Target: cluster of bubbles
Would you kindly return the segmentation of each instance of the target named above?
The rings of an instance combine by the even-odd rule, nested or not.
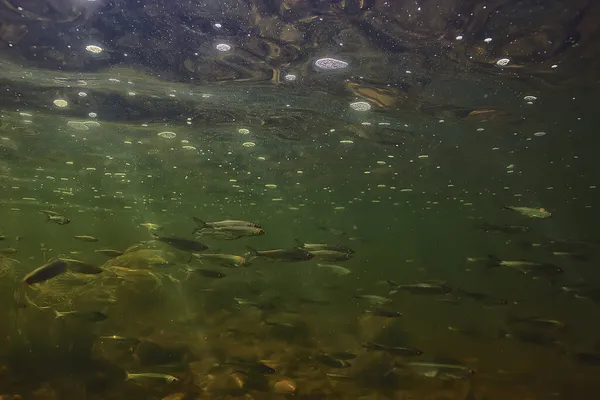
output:
[[[342,69],[347,68],[349,64],[348,63],[344,61],[331,58],[322,58],[315,61],[315,66],[318,68],[325,70],[331,70]]]
[[[350,106],[353,110],[358,111],[363,111],[361,112],[368,111],[371,109],[371,105],[369,103],[362,101],[357,101],[359,102],[354,102],[350,104]]]

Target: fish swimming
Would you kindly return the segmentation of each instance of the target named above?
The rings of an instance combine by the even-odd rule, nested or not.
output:
[[[56,212],[48,210],[41,210],[40,213],[42,213],[46,215],[47,219],[49,222],[53,222],[59,225],[65,225],[70,223],[71,221],[70,219]]]
[[[255,223],[241,220],[225,220],[221,221],[207,222],[201,219],[196,217],[192,217],[195,222],[196,222],[197,226],[192,233],[196,233],[196,232],[206,228],[213,228],[236,227],[247,227],[262,228],[260,225]]]
[[[0,254],[13,254],[18,252],[19,251],[15,248],[0,248]]]
[[[493,267],[505,267],[515,269],[521,272],[535,276],[548,276],[550,277],[559,275],[565,273],[561,268],[549,263],[542,263],[524,260],[516,260],[512,261],[502,260],[493,255],[488,255],[489,262],[488,266]]]
[[[201,254],[195,253],[191,255],[199,260],[206,260],[225,267],[245,267],[251,264],[247,258],[241,256],[226,254]]]
[[[327,354],[320,354],[315,357],[315,360],[322,364],[332,368],[347,368],[352,366],[347,360],[339,359]]]
[[[97,242],[98,240],[97,238],[89,235],[77,235],[73,237],[84,242]]]
[[[229,227],[224,227],[204,228],[200,230],[195,232],[199,237],[204,236],[211,236],[218,239],[224,239],[233,240],[248,236],[259,236],[265,234],[265,231],[261,228],[245,226],[231,226]]]
[[[72,259],[61,258],[60,260],[64,261],[68,263],[68,269],[75,273],[88,274],[98,274],[103,272],[103,269],[99,267],[89,263],[80,260]]]
[[[152,379],[163,380],[169,383],[179,382],[179,379],[171,375],[155,373],[132,373],[126,372],[126,380],[141,380]]]
[[[252,256],[257,257],[262,257],[267,258],[278,261],[293,262],[298,262],[311,260],[314,256],[313,254],[304,250],[294,248],[290,249],[285,249],[265,250],[261,251],[247,246]]]
[[[66,261],[60,259],[44,265],[40,267],[29,273],[23,278],[22,283],[30,285],[37,283],[43,282],[47,280],[51,279],[63,273],[67,270],[68,264]]]
[[[392,300],[378,295],[368,295],[364,294],[366,295],[354,295],[353,297],[357,299],[366,300],[370,303],[373,304],[386,304],[391,303]]]
[[[325,249],[320,250],[312,250],[309,252],[317,258],[327,262],[339,262],[348,260],[352,258],[354,254],[350,253],[342,252],[337,250]]]
[[[364,343],[363,347],[370,351],[383,351],[396,356],[411,357],[423,355],[423,351],[414,348],[404,347],[397,347],[387,346],[377,343],[369,342],[365,344]]]
[[[152,236],[157,240],[167,244],[177,249],[184,251],[202,251],[208,249],[206,245],[197,241],[176,237],[170,237],[154,235]]]
[[[124,252],[116,250],[108,249],[100,249],[98,250],[94,250],[94,252],[104,255],[108,257],[113,258],[118,257],[124,254]]]
[[[457,364],[450,364],[430,362],[420,362],[410,362],[398,364],[397,367],[409,369],[414,373],[421,376],[431,378],[436,378],[444,380],[459,379],[464,379],[469,377],[476,372],[465,366]]]
[[[351,270],[347,268],[338,265],[317,263],[316,265],[320,268],[328,269],[337,274],[338,275],[346,275],[351,274]]]
[[[420,282],[419,283],[407,284],[402,284],[395,287],[389,294],[394,294],[401,290],[403,291],[407,291],[414,294],[440,294],[444,295],[452,292],[452,288],[442,283]]]
[[[356,252],[351,248],[339,245],[334,245],[322,243],[305,243],[296,238],[296,242],[298,243],[298,247],[304,250],[311,252],[321,250],[328,250],[340,252],[342,253],[353,254]]]
[[[552,216],[552,213],[543,208],[520,207],[512,206],[505,206],[504,209],[514,211],[529,218],[548,218]]]
[[[107,315],[98,311],[92,311],[88,312],[82,311],[72,311],[60,312],[54,309],[56,319],[65,318],[63,317],[69,316],[88,322],[100,322],[105,320],[109,317]]]

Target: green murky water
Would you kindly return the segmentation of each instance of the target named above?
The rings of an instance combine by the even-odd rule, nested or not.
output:
[[[0,112],[0,398],[13,399],[450,399],[596,399],[600,352],[598,312],[598,205],[594,99],[598,89],[591,71],[572,69],[577,51],[588,52],[582,23],[579,49],[564,36],[565,46],[541,59],[519,53],[492,20],[487,26],[490,40],[455,8],[460,27],[433,28],[379,24],[385,14],[401,25],[403,12],[384,2],[230,2],[203,4],[197,14],[178,2],[172,11],[157,1],[145,6],[105,2],[83,12],[85,5],[57,1],[50,9],[23,7],[24,26],[14,21],[14,6],[0,5],[3,97]],[[207,221],[240,220],[259,225],[265,234],[237,237],[245,222],[195,232],[195,217]],[[561,25],[538,6],[507,3],[550,27]],[[24,282],[37,267],[69,265],[36,284]],[[234,268],[206,254],[243,256],[250,265]],[[262,250],[286,250],[276,261]],[[422,12],[431,14],[434,2],[424,2]],[[506,207],[527,207],[528,216]],[[532,39],[529,51],[544,50]],[[323,244],[327,252],[301,243]],[[472,13],[485,15],[480,3]],[[291,254],[306,260],[290,263]]]

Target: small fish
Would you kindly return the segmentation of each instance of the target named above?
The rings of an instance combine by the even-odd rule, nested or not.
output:
[[[413,348],[403,347],[393,347],[371,342],[366,343],[362,346],[370,351],[383,351],[393,355],[406,357],[410,357],[419,356],[423,354],[421,350]]]
[[[533,344],[543,346],[554,346],[562,344],[557,338],[554,332],[547,331],[543,330],[533,329],[516,329],[509,332],[500,331],[500,337],[511,339],[515,339],[523,343],[529,344]]]
[[[197,226],[193,233],[195,233],[201,229],[210,228],[236,227],[246,227],[263,228],[258,224],[251,222],[239,220],[228,220],[209,222],[204,221],[196,217],[192,217],[195,222],[196,222]]]
[[[155,240],[157,240],[167,244],[177,249],[184,251],[202,251],[208,249],[208,246],[204,245],[204,244],[194,240],[190,240],[182,238],[176,237],[166,237],[154,235]]]
[[[311,252],[321,250],[328,250],[340,252],[342,253],[353,254],[356,252],[351,248],[339,245],[334,245],[322,243],[305,243],[296,238],[296,242],[298,243],[298,247],[304,250]]]
[[[354,378],[350,375],[344,374],[330,373],[326,373],[326,376],[335,379],[352,379]]]
[[[70,219],[56,212],[48,210],[41,210],[40,212],[46,215],[47,219],[49,222],[53,222],[60,225],[65,225],[70,223],[71,221]]]
[[[72,272],[84,274],[98,274],[103,272],[103,269],[99,267],[89,263],[80,260],[72,259],[61,258],[60,260],[64,261],[68,263],[68,267]]]
[[[489,262],[489,266],[493,267],[498,266],[512,268],[521,271],[521,272],[535,276],[554,276],[562,274],[564,271],[560,268],[552,264],[535,262],[524,260],[518,260],[512,261],[502,260],[493,255],[489,255],[488,258]]]
[[[347,268],[338,265],[332,264],[327,264],[317,263],[316,265],[321,268],[331,269],[330,270],[338,275],[346,275],[351,274],[351,270]]]
[[[452,292],[452,288],[443,283],[421,282],[410,284],[402,284],[395,287],[396,288],[389,293],[394,294],[400,290],[415,294],[433,294],[435,295],[440,294],[444,295]]]
[[[309,252],[319,259],[328,262],[339,262],[348,260],[352,258],[354,254],[337,251],[337,250],[324,249],[322,250],[316,250]]]
[[[37,283],[43,282],[50,279],[55,277],[63,273],[67,270],[68,263],[60,259],[44,265],[36,269],[28,274],[23,278],[22,283],[30,285]]]
[[[547,218],[552,216],[552,213],[543,208],[520,207],[509,206],[502,207],[507,210],[511,210],[519,213],[529,218]]]
[[[247,236],[259,236],[265,234],[265,231],[261,228],[252,227],[246,226],[230,226],[232,227],[227,227],[205,228],[195,232],[199,237],[206,236],[211,236],[218,239],[222,239],[233,240],[241,238]]]
[[[154,223],[146,222],[148,223],[144,223],[140,224],[140,227],[143,227],[147,229],[151,232],[155,232],[163,229],[164,228],[160,225]]]
[[[94,250],[94,252],[104,255],[110,258],[115,258],[120,256],[124,254],[124,252],[118,250],[106,249],[101,249],[99,250]]]
[[[460,289],[456,289],[456,295],[460,297],[466,297],[471,299],[482,303],[488,306],[497,306],[506,305],[510,302],[504,299],[479,292],[475,292],[462,289],[458,288]]]
[[[98,240],[97,238],[89,235],[77,235],[73,237],[84,242],[97,242]]]
[[[307,261],[313,258],[314,256],[312,253],[299,249],[294,248],[290,249],[282,249],[268,250],[260,251],[248,246],[247,247],[252,255],[252,256],[257,257],[263,257],[279,261],[292,262],[296,262]]]
[[[18,252],[19,251],[15,248],[0,248],[0,254],[13,254]]]
[[[485,232],[512,234],[526,233],[531,231],[530,227],[522,225],[496,225],[487,223],[483,223],[475,226],[476,228],[484,231]]]
[[[275,369],[262,362],[249,361],[243,360],[233,359],[222,363],[222,365],[229,366],[239,367],[244,369],[250,372],[253,372],[261,374],[273,374],[277,371]]]
[[[381,296],[375,295],[354,295],[353,297],[357,299],[366,300],[370,303],[373,304],[386,304],[391,303],[392,300]]]
[[[421,376],[431,378],[437,378],[445,380],[456,379],[464,379],[473,375],[476,372],[465,366],[457,364],[449,364],[429,362],[408,362],[397,365],[397,366],[410,369],[414,373]]]
[[[559,257],[565,257],[570,258],[576,261],[585,262],[590,261],[591,259],[591,255],[580,252],[573,252],[555,251],[551,253],[554,254],[552,255]]]
[[[163,380],[169,383],[179,382],[179,379],[173,376],[165,374],[155,373],[132,373],[126,372],[126,380],[143,380],[152,379]]]
[[[277,304],[273,302],[268,301],[256,302],[251,301],[246,299],[234,297],[235,302],[239,305],[245,305],[254,307],[260,310],[266,311],[267,310],[273,310],[277,308]]]
[[[205,277],[210,278],[217,279],[221,279],[227,277],[227,275],[221,272],[214,270],[199,268],[198,269],[194,269],[194,272],[196,272]]]
[[[347,368],[352,366],[348,361],[336,358],[333,357],[327,354],[320,354],[315,357],[315,360],[322,364],[332,368]]]
[[[377,317],[390,318],[397,318],[403,316],[400,312],[382,309],[378,308],[370,312],[372,315]]]
[[[244,257],[235,255],[223,254],[200,254],[194,253],[192,256],[200,260],[206,260],[210,262],[213,262],[224,267],[245,267],[251,264],[249,260]]]
[[[5,240],[5,236],[4,235],[0,235],[0,241],[1,241]]]
[[[105,320],[109,317],[107,315],[101,312],[97,311],[92,311],[88,312],[82,311],[71,311],[61,312],[54,310],[56,316],[55,319],[63,318],[69,316],[88,322],[100,322]]]

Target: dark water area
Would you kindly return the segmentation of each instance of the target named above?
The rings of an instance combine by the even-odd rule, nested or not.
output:
[[[565,2],[363,1],[106,1],[43,0],[0,3],[0,335],[0,399],[289,399],[500,400],[597,399],[600,365],[600,255],[597,122],[599,8],[594,1]]]

